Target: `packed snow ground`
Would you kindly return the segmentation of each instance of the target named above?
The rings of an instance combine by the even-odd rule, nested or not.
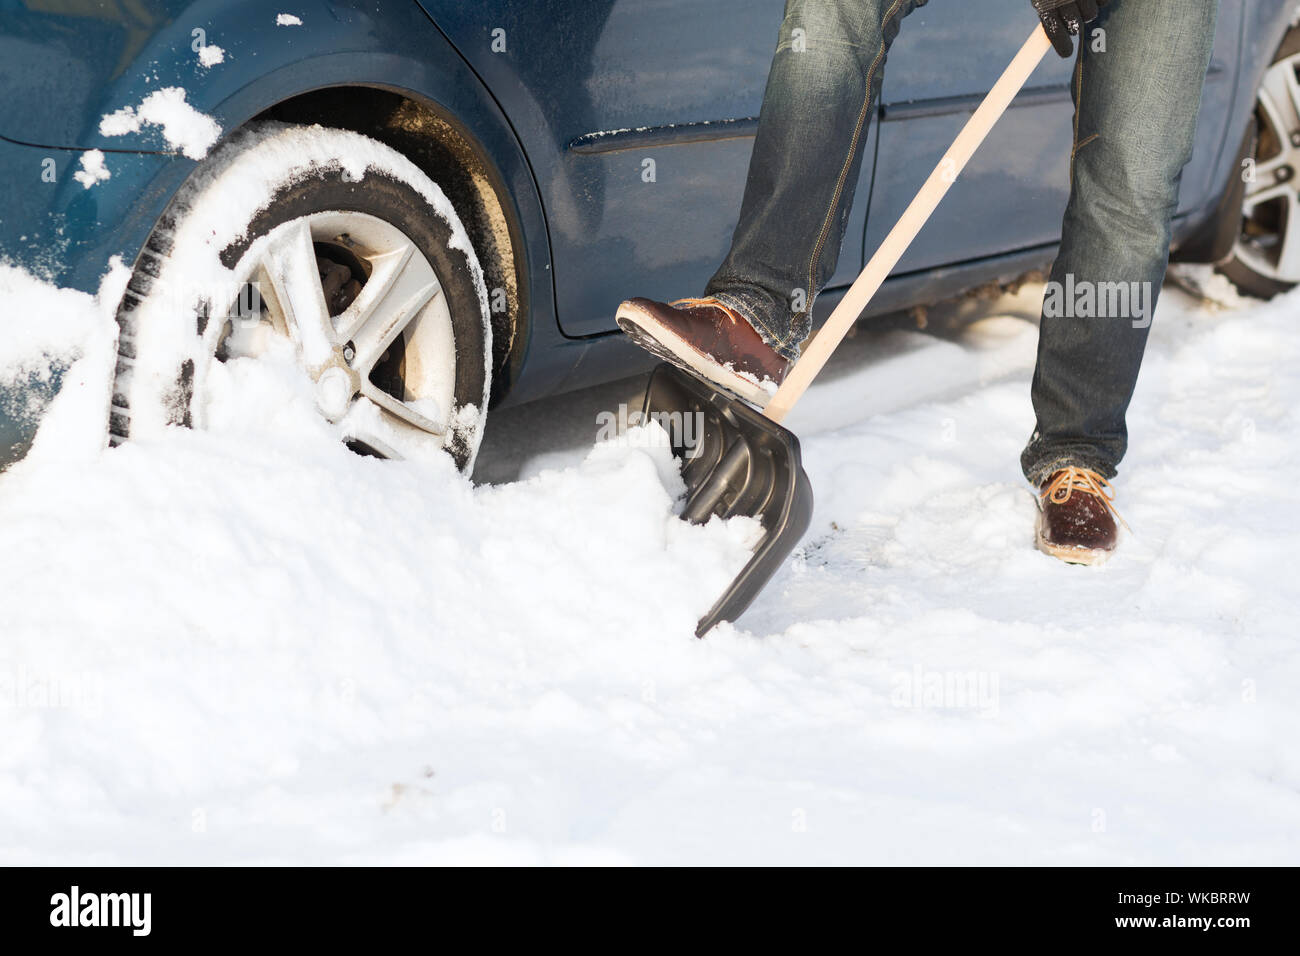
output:
[[[1220,311],[1166,289],[1131,418],[1132,449],[1116,485],[1132,534],[1104,568],[1070,568],[1032,550],[1033,504],[1016,462],[1033,420],[1028,402],[1037,287],[995,302],[954,305],[927,330],[861,329],[792,417],[818,497],[813,532],[741,624],[695,641],[691,628],[744,558],[748,523],[687,528],[671,516],[677,481],[662,450],[593,444],[597,412],[635,399],[635,380],[491,416],[477,477],[511,482],[474,486],[445,466],[360,459],[330,440],[286,354],[266,363],[236,362],[216,373],[208,430],[102,452],[92,414],[106,384],[105,303],[37,287],[11,272],[1,276],[0,366],[25,368],[51,337],[82,335],[81,355],[29,458],[0,477],[0,861],[9,863],[448,862],[559,863],[1300,863],[1300,708],[1294,539],[1299,523],[1300,294]]]

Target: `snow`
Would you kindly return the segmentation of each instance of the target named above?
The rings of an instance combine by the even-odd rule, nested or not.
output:
[[[225,52],[221,47],[209,44],[205,44],[199,48],[199,59],[202,66],[208,68],[224,62],[225,56]]]
[[[99,297],[73,290],[57,288],[14,266],[0,263],[0,298],[6,313],[0,324],[0,384],[47,370],[50,365],[94,354],[96,362],[111,361],[110,350],[115,333],[112,316],[129,273],[116,257],[104,280]]]
[[[198,111],[186,101],[187,92],[181,87],[167,87],[153,92],[144,98],[138,107],[124,107],[101,118],[99,129],[101,135],[113,137],[139,132],[143,126],[159,126],[168,144],[192,159],[202,159],[221,136],[221,128],[212,118]]]
[[[105,165],[105,156],[101,150],[93,149],[83,153],[79,162],[81,169],[74,174],[74,179],[83,185],[85,189],[89,189],[97,183],[108,180],[112,175]]]
[[[1170,286],[1161,302],[1131,419],[1132,450],[1117,481],[1119,508],[1135,531],[1103,568],[1070,568],[1032,550],[1033,501],[1018,473],[1017,454],[1033,423],[1028,398],[1038,285],[998,301],[932,310],[926,334],[886,323],[850,338],[790,418],[818,495],[813,531],[746,617],[696,641],[692,626],[745,558],[752,522],[687,527],[671,516],[679,479],[653,432],[592,447],[597,411],[634,398],[638,382],[623,382],[492,416],[478,471],[518,480],[475,486],[441,462],[383,462],[347,453],[318,418],[288,351],[213,367],[207,431],[176,430],[105,452],[58,428],[84,409],[55,409],[33,455],[0,477],[0,577],[13,599],[0,602],[0,863],[860,863],[1293,864],[1300,861],[1300,761],[1290,735],[1300,717],[1292,544],[1300,513],[1292,482],[1299,462],[1300,344],[1293,325],[1300,295],[1211,309]],[[5,271],[2,357],[105,332],[106,305]]]
[[[279,26],[301,26],[303,21],[298,17],[294,15],[286,13],[279,13],[276,18],[276,24]]]
[[[1202,300],[1204,304],[1212,308],[1240,309],[1247,306],[1249,301],[1227,277],[1208,264],[1175,263],[1169,267],[1169,279]]]
[[[7,313],[0,323],[0,415],[25,423],[39,421],[43,424],[28,458],[35,463],[48,455],[59,460],[91,461],[96,458],[107,440],[104,431],[116,352],[115,310],[131,273],[115,256],[96,296],[52,286],[13,266],[0,264],[0,299]],[[45,401],[56,377],[61,388],[48,408]]]

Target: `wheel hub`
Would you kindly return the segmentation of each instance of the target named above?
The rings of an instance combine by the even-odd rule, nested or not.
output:
[[[316,404],[323,415],[332,422],[336,422],[346,414],[353,398],[359,393],[359,385],[354,372],[338,364],[332,364],[323,370],[317,378],[315,384]]]

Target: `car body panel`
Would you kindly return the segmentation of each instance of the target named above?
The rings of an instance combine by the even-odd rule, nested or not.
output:
[[[576,337],[613,330],[614,311],[633,281],[638,294],[668,299],[699,294],[727,250],[739,211],[753,136],[783,8],[782,0],[659,0],[571,0],[565,3],[460,3],[455,0],[422,0],[423,4],[508,112],[532,163],[546,208],[554,258],[557,313],[564,332]],[[871,167],[864,165],[836,281],[850,281],[859,267]]]
[[[189,102],[228,129],[293,93],[338,81],[339,74],[320,56],[398,57],[411,61],[426,59],[419,41],[435,34],[411,0],[370,4],[308,0],[292,4],[303,26],[277,26],[277,6],[249,0],[30,0],[5,15],[0,30],[0,82],[19,93],[0,102],[0,135],[26,143],[83,148],[172,150],[155,126],[114,137],[99,132],[102,118],[121,109],[136,106],[148,95],[162,88],[178,86],[186,90]],[[206,67],[199,59],[202,46],[220,48],[222,62]],[[391,73],[380,62],[366,72]]]

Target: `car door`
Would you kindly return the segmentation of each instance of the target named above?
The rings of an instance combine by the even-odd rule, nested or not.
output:
[[[884,83],[876,172],[865,243],[868,253],[882,240],[1037,22],[1026,0],[933,0],[907,19],[889,57]],[[1057,242],[1068,197],[1073,111],[1068,88],[1073,64],[1049,53],[1011,109],[1004,116],[894,272],[900,275]],[[1222,0],[1215,52],[1203,96],[1197,148],[1183,179],[1180,212],[1206,202],[1231,93],[1242,0]]]
[[[421,1],[501,103],[526,151],[545,204],[552,251],[556,305],[562,331],[573,337],[609,331],[618,302],[633,294],[665,299],[699,294],[725,255],[739,212],[757,118],[784,8],[783,0],[503,0],[469,4],[447,0]],[[840,270],[850,280],[859,268],[868,189],[861,188]],[[864,162],[862,181],[869,181],[870,162]]]

